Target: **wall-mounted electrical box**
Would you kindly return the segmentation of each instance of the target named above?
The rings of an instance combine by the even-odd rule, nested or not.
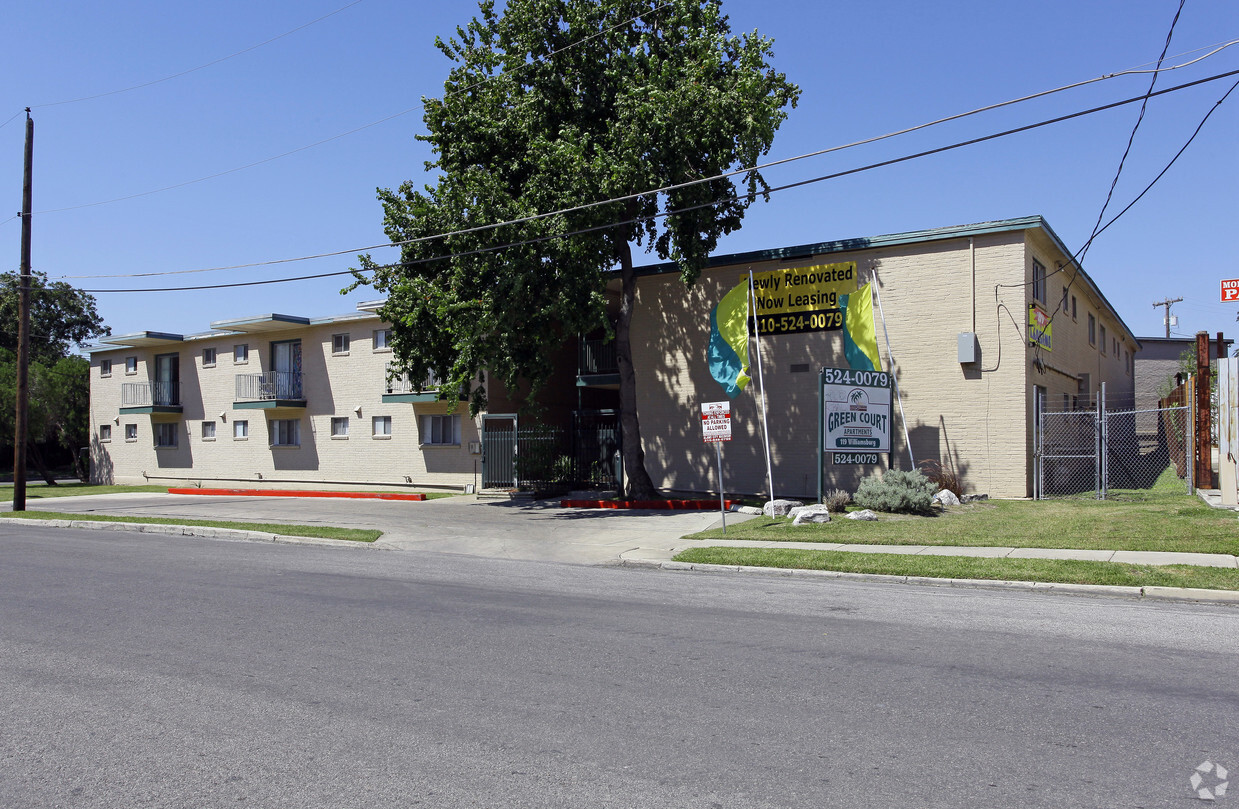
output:
[[[969,364],[979,362],[979,346],[977,340],[976,334],[971,332],[958,333],[958,362],[962,364]]]

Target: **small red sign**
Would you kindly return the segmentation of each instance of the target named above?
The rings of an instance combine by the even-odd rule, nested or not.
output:
[[[1221,281],[1221,302],[1225,303],[1230,302],[1239,301],[1239,279],[1229,279]]]

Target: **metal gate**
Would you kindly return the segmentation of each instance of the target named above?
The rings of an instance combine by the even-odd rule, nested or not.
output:
[[[1034,498],[1041,499],[1087,495],[1099,499],[1111,498],[1134,491],[1150,489],[1168,470],[1174,469],[1176,476],[1184,477],[1187,491],[1192,492],[1190,464],[1182,467],[1183,448],[1191,446],[1191,420],[1186,405],[1145,409],[1106,410],[1104,391],[1093,409],[1057,412],[1040,411],[1034,441]]]
[[[517,446],[517,414],[489,414],[483,416],[482,431],[482,488],[515,489],[518,485],[516,470]]]

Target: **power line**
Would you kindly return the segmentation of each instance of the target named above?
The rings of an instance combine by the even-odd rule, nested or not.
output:
[[[742,199],[771,194],[917,159],[1059,123],[1183,89],[1239,74],[1239,69],[1162,90],[991,134],[863,166],[799,181],[748,194],[738,195]],[[422,259],[376,266],[363,271],[413,266],[432,262],[465,257],[567,237],[586,234],[636,223],[642,219],[624,220],[572,231]],[[196,291],[257,286],[341,276],[355,274],[352,269],[303,276],[200,286],[130,289],[84,289],[79,291],[91,294]],[[1237,81],[1211,108],[1193,134],[1170,162],[1139,195],[1095,234],[1094,239],[1116,222],[1164,175],[1195,138],[1211,115],[1238,85]],[[658,213],[649,218],[663,218],[709,207],[724,200],[715,201]]]
[[[288,151],[216,173],[151,190],[109,199],[52,209],[47,209],[35,212],[39,214],[58,213],[105,205],[143,197],[207,181],[252,168],[284,158],[326,144],[371,128],[408,114],[421,108],[421,106],[413,106],[371,122],[352,129],[309,144]],[[566,51],[632,22],[644,16],[653,14],[667,7],[671,3],[664,3],[651,10],[635,16],[548,53],[547,57]],[[445,94],[445,98],[449,98],[459,94],[469,92],[506,74],[495,74],[467,87],[459,88],[451,93]],[[339,13],[350,6],[346,6],[331,14]],[[147,86],[158,82],[150,82],[137,87]],[[232,56],[209,63],[214,64]],[[363,0],[356,0],[351,5],[355,5]],[[110,95],[114,93],[107,93],[101,95]],[[522,68],[530,66],[526,64]],[[91,96],[95,98],[102,96]]]
[[[270,44],[338,14],[362,2],[364,0],[353,0],[353,1],[331,12],[269,39],[236,52],[195,67],[157,79],[127,87],[102,93],[32,106],[34,108],[41,108],[66,105],[120,94],[170,81],[221,63]]]
[[[1137,132],[1143,119],[1147,106],[1147,92],[1146,99],[1142,103],[1135,123],[1131,131],[1127,144],[1119,162],[1118,166],[1093,230],[1094,237],[1103,219],[1123,170],[1127,158],[1131,150]],[[1148,93],[1152,92],[1156,83],[1162,63],[1169,48],[1174,31],[1186,0],[1181,0],[1173,18],[1160,56],[1155,69],[1150,78]],[[1080,258],[1088,251],[1086,246]],[[1086,245],[1092,242],[1091,236]]]
[[[332,257],[365,251],[396,247],[438,239],[481,232],[586,210],[605,205],[628,201],[655,194],[665,193],[746,173],[765,169],[885,140],[948,122],[1127,74],[1144,73],[1149,71],[1132,69],[1070,84],[1014,99],[989,105],[881,135],[727,172],[717,175],[645,191],[506,221],[417,238],[290,258],[195,269],[138,273],[79,275],[63,275],[56,278],[68,279],[147,277],[221,271],[266,266]],[[1163,72],[1193,64],[1239,42],[1237,38],[1222,44],[1191,62],[1166,68]],[[368,124],[358,129],[374,125]],[[1193,86],[1188,84],[1179,87]]]

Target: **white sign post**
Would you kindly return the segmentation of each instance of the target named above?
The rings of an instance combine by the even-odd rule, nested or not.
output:
[[[723,532],[726,532],[726,514],[724,489],[721,460],[721,442],[730,441],[732,436],[731,425],[730,402],[725,402],[702,403],[701,414],[704,442],[714,444],[716,448],[720,494],[720,511],[722,519]]]

